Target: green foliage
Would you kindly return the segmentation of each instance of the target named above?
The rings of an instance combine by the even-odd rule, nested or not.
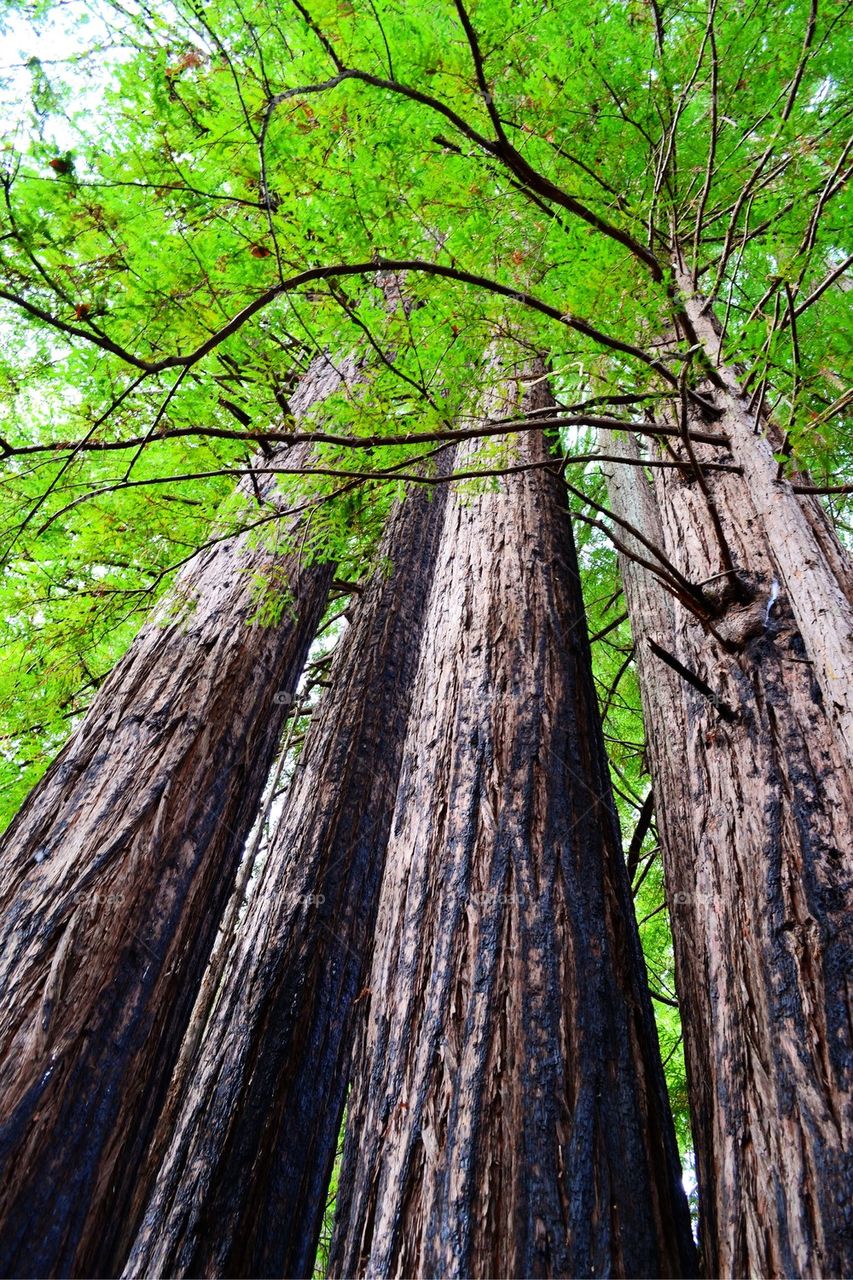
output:
[[[585,524],[576,529],[590,635],[602,637],[593,643],[593,670],[598,692],[616,806],[627,852],[637,827],[640,810],[650,788],[638,684],[631,660],[633,646],[613,549],[603,534]],[[632,882],[632,890],[649,979],[662,1056],[681,1156],[689,1161],[692,1148],[680,1020],[675,1001],[674,958],[657,833],[653,822],[641,846]],[[590,484],[590,496],[603,501],[605,495],[599,476]],[[575,498],[576,510],[584,505]]]
[[[324,1280],[328,1273],[336,1204],[343,1154],[346,1125],[346,1109],[342,1118],[336,1154],[328,1189],[313,1272],[314,1280]]]

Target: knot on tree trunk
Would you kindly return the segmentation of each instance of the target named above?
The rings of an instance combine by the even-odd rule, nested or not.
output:
[[[718,636],[729,648],[740,651],[752,640],[766,633],[774,624],[774,614],[779,611],[780,585],[775,578],[768,582],[764,576],[738,571],[737,575],[729,575],[702,589],[707,598],[713,601],[716,595],[719,613],[715,626]]]

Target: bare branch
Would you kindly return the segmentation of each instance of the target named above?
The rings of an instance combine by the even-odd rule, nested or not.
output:
[[[532,428],[556,429],[574,427],[630,431],[650,437],[681,435],[679,429],[658,423],[638,422],[614,417],[564,414],[549,410],[550,416],[532,414],[524,417],[481,421],[471,428],[451,428],[386,435],[379,434],[352,436],[323,431],[284,431],[268,428],[251,431],[211,426],[164,428],[156,433],[116,440],[95,440],[91,431],[80,441],[59,442],[54,441],[17,447],[0,439],[0,457],[44,454],[123,451],[144,444],[184,438],[207,438],[233,440],[247,443],[288,446],[303,443],[323,444],[352,449],[369,449],[394,446],[413,446],[441,441],[450,442],[495,435],[510,434]],[[693,430],[690,435],[692,441],[728,448],[729,442],[723,434]],[[734,464],[704,463],[705,467],[714,470],[740,471]],[[655,465],[654,460],[646,460],[642,465]],[[96,426],[103,422],[106,415],[102,415]]]
[[[711,53],[711,103],[709,149],[704,183],[698,205],[693,240],[692,265],[692,278],[695,287],[697,281],[699,248],[703,217],[713,180],[718,138],[718,91],[719,71],[716,42],[714,30],[714,19],[716,0],[710,0],[707,35]]]
[[[468,42],[480,94],[493,125],[497,140],[509,146],[509,141],[505,133],[486,78],[483,57],[477,36],[462,0],[455,0],[455,6]]]
[[[800,58],[791,81],[788,94],[777,128],[743,187],[735,205],[726,234],[724,245],[715,279],[709,293],[709,303],[716,297],[731,253],[734,236],[741,211],[772,154],[784,125],[790,116],[807,63],[809,51],[814,37],[817,19],[817,0],[811,0],[809,15]]]
[[[534,295],[465,270],[419,259],[387,259],[377,256],[369,262],[345,263],[309,268],[262,292],[219,329],[187,355],[170,355],[154,362],[140,358],[105,336],[93,334],[61,320],[24,298],[0,288],[0,296],[59,331],[97,346],[117,356],[131,366],[149,374],[196,364],[277,298],[316,281],[359,275],[371,275],[378,269],[399,272],[414,272],[457,281],[518,302],[589,338],[596,343],[640,361],[654,370],[674,387],[678,379],[658,358],[628,343],[602,332],[584,320],[549,304]]]
[[[793,319],[798,318],[821,297],[823,293],[845,273],[853,264],[853,254],[850,254],[822,280],[804,300],[793,310]],[[781,326],[783,329],[791,321],[787,315],[782,319]]]

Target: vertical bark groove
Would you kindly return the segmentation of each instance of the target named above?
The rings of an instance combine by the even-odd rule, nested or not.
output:
[[[536,469],[512,477],[499,492],[454,495],[449,503],[432,591],[382,891],[366,1018],[356,1057],[330,1272],[337,1276],[440,1276],[676,1275],[693,1273],[692,1240],[593,691],[585,619],[563,484],[555,470]],[[541,464],[548,454],[540,432],[507,445],[520,460]],[[524,401],[527,410],[547,404],[541,369]]]

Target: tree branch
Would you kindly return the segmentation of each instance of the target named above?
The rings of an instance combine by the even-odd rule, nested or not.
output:
[[[309,268],[266,290],[255,298],[218,330],[188,354],[168,356],[154,362],[140,358],[105,336],[93,334],[60,320],[28,300],[1,288],[0,296],[62,333],[79,338],[117,356],[131,366],[149,374],[196,364],[277,298],[315,281],[375,273],[377,269],[398,272],[412,272],[454,280],[518,302],[589,338],[598,344],[638,360],[653,370],[675,387],[678,381],[675,375],[655,357],[631,344],[604,333],[580,318],[563,311],[526,292],[462,269],[418,259],[387,259],[377,256],[369,262],[345,263]]]

